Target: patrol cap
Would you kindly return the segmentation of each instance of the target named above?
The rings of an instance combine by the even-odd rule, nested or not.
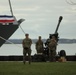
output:
[[[25,36],[28,36],[30,34],[26,33]]]

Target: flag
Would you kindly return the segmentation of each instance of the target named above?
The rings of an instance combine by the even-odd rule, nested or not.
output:
[[[13,16],[4,15],[0,15],[0,23],[13,23],[15,21]]]

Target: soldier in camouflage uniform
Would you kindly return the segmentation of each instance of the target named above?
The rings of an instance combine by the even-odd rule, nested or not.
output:
[[[54,35],[53,37],[52,35],[52,39],[50,39],[50,41],[48,45],[49,49],[49,60],[52,61],[56,61],[55,56],[56,58],[56,50],[57,42]]]
[[[43,41],[41,40],[41,36],[39,36],[39,38],[37,42],[36,41],[36,45],[37,55],[39,53],[43,53],[43,47],[44,49],[43,45]]]
[[[23,44],[23,61],[24,65],[26,61],[26,54],[28,54],[29,64],[31,63],[31,47],[32,41],[29,37],[29,34],[25,34],[25,37],[27,38],[23,39],[22,46]]]

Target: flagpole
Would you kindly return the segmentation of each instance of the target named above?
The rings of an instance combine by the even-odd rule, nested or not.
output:
[[[8,0],[9,1],[10,11],[13,17],[12,5],[11,7],[11,2],[12,1]]]

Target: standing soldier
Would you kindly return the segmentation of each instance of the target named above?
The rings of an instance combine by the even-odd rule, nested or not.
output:
[[[29,37],[29,34],[25,34],[25,40],[24,38],[22,43],[23,47],[23,62],[25,65],[26,59],[26,54],[28,54],[29,64],[31,63],[31,47],[32,41]]]
[[[50,39],[50,42],[48,46],[49,48],[49,60],[52,61],[56,61],[56,50],[57,42],[55,36],[51,36],[53,37]]]
[[[41,36],[39,36],[39,38],[37,42],[36,41],[36,45],[37,55],[39,53],[43,53],[43,47],[44,49],[43,42],[41,39]]]

